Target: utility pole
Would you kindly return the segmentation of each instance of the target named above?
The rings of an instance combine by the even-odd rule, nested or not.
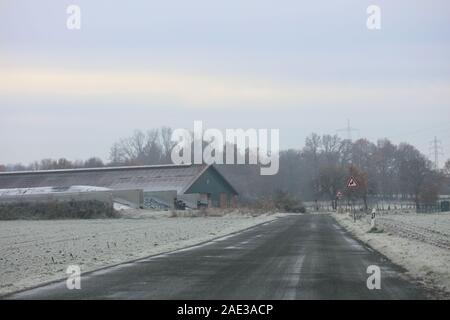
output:
[[[359,129],[353,128],[350,125],[350,121],[351,120],[347,119],[347,127],[345,128],[339,129],[335,131],[340,132],[345,131],[347,134],[347,139],[350,141],[352,141],[352,132],[354,131],[358,131],[359,133]]]
[[[440,140],[438,140],[436,136],[435,136],[433,140],[430,143],[430,148],[434,157],[434,167],[437,171],[439,168],[439,156],[442,155],[443,155],[442,149],[442,145]]]

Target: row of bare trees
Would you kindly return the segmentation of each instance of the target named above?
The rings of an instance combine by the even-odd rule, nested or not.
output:
[[[306,140],[304,149],[293,149],[282,151],[280,155],[280,172],[274,176],[258,176],[257,169],[248,167],[236,168],[225,166],[222,170],[228,174],[236,185],[241,186],[241,192],[252,199],[262,196],[266,197],[280,190],[291,193],[304,200],[334,200],[338,192],[342,192],[346,197],[355,197],[362,200],[366,205],[368,197],[375,197],[385,199],[408,199],[418,204],[433,204],[443,185],[448,184],[448,174],[450,166],[450,160],[443,171],[434,170],[432,163],[412,145],[405,143],[396,145],[387,139],[382,139],[374,143],[364,139],[360,139],[354,142],[343,140],[335,135],[323,135],[311,134]],[[358,187],[354,189],[347,189],[346,184],[351,175],[358,181]]]
[[[111,165],[143,165],[164,164],[171,163],[171,152],[175,142],[171,142],[172,129],[168,127],[162,127],[159,129],[153,129],[145,132],[138,130],[135,131],[132,136],[121,139],[111,147],[110,154]]]
[[[84,161],[80,160],[71,161],[65,158],[55,159],[43,159],[40,161],[36,161],[28,165],[19,164],[3,165],[0,164],[0,172],[5,171],[48,170],[63,169],[86,168],[93,168],[107,166],[136,165],[143,165],[164,164],[171,163],[170,154],[174,144],[171,140],[172,129],[168,127],[162,127],[159,129],[153,129],[145,132],[137,130],[129,137],[124,138],[114,143],[110,150],[110,162],[104,163],[99,157],[92,157]]]

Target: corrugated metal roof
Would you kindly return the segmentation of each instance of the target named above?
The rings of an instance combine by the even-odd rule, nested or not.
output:
[[[161,165],[157,166],[117,167],[111,167],[87,169],[55,170],[39,171],[17,172],[0,173],[0,189],[43,187],[68,187],[76,185],[83,185],[104,187],[117,190],[126,189],[142,189],[145,191],[163,191],[174,190],[178,193],[182,193],[209,167],[206,165]]]

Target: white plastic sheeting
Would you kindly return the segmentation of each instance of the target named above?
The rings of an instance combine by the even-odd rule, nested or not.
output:
[[[111,190],[103,187],[89,186],[81,186],[59,187],[54,187],[48,186],[50,187],[23,188],[5,189],[0,189],[0,197],[5,196],[11,197],[16,196],[32,195],[41,194],[66,193],[77,193],[81,192],[102,191],[106,191]]]

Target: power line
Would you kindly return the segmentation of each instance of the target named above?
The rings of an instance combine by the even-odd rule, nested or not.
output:
[[[434,165],[435,169],[439,169],[439,156],[441,155],[443,156],[442,142],[435,136],[433,140],[431,141],[430,142],[430,149],[432,149],[432,152],[434,156]]]
[[[352,141],[352,132],[354,131],[359,133],[359,129],[353,128],[350,125],[350,121],[351,120],[347,119],[347,126],[346,128],[338,129],[335,131],[340,132],[345,131],[347,134],[347,139],[351,141]]]
[[[401,132],[399,133],[395,133],[388,138],[395,139],[402,138],[408,136],[416,135],[421,134],[425,132],[432,131],[436,131],[434,130],[440,131],[445,130],[443,131],[449,130],[450,122],[446,120],[446,122],[441,123],[430,126],[423,127],[412,131]]]

